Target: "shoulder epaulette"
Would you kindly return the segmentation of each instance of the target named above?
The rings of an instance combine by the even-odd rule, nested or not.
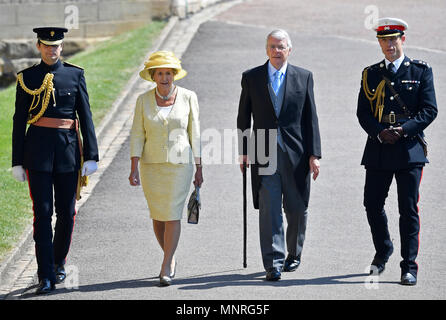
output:
[[[422,60],[412,59],[411,58],[411,63],[413,63],[419,65],[424,66],[429,68],[431,66],[426,62]]]
[[[384,67],[382,66],[383,62],[382,61],[377,63],[376,63],[365,68],[365,69],[369,70],[373,70],[378,69]]]
[[[79,69],[84,70],[83,68],[77,65],[64,61],[63,64],[65,65],[74,67]]]
[[[16,73],[19,74],[28,70],[29,69],[30,69],[38,65],[39,64],[33,64],[33,65],[26,68]]]

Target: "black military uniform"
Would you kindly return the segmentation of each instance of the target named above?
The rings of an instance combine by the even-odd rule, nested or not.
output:
[[[428,162],[424,148],[425,143],[423,130],[436,118],[437,110],[432,70],[430,66],[425,62],[404,57],[397,71],[387,70],[385,60],[364,69],[358,101],[357,114],[360,124],[368,136],[361,164],[366,167],[366,177],[364,193],[364,202],[376,252],[372,265],[381,273],[393,250],[393,246],[389,233],[384,205],[393,177],[396,177],[400,218],[401,255],[403,259],[400,264],[402,272],[401,283],[413,285],[416,281],[418,266],[415,261],[419,246],[419,220],[418,211],[419,189],[424,165]],[[398,19],[389,19],[385,18],[380,21],[381,28],[377,28],[378,36],[401,35],[407,26]],[[383,133],[390,134],[390,140],[385,139]]]
[[[65,277],[63,268],[70,245],[75,217],[75,204],[79,170],[81,166],[81,154],[76,117],[81,130],[83,139],[83,161],[91,160],[98,161],[98,150],[83,68],[59,60],[51,65],[47,65],[42,59],[41,63],[19,72],[18,78],[13,129],[12,166],[21,166],[25,169],[29,183],[30,195],[33,201],[34,221],[34,232],[39,282],[46,281],[46,288],[36,293],[44,293],[53,289],[55,283]],[[33,30],[37,32],[38,40],[47,45],[59,44],[66,29],[60,28],[38,28]],[[57,216],[54,238],[52,232],[51,219],[53,212],[53,186],[54,188],[54,203]],[[57,272],[62,272],[61,279],[56,279]],[[30,124],[25,134],[27,123]]]

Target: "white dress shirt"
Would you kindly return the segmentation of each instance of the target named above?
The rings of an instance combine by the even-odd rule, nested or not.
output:
[[[397,72],[402,62],[404,61],[405,55],[403,54],[402,56],[394,61],[393,62],[393,63],[395,67],[395,72]],[[388,66],[391,62],[389,60],[385,59],[385,64],[387,70],[388,68]]]

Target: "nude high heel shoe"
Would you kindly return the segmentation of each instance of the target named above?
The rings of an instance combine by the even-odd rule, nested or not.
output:
[[[164,287],[165,286],[170,286],[172,282],[172,281],[171,277],[167,276],[161,276],[160,279],[160,286]]]

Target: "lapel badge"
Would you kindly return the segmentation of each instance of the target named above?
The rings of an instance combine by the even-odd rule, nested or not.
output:
[[[381,63],[380,66],[382,69],[384,67],[384,63]]]
[[[409,66],[410,64],[409,60],[408,62],[407,60],[404,64],[405,66]]]

